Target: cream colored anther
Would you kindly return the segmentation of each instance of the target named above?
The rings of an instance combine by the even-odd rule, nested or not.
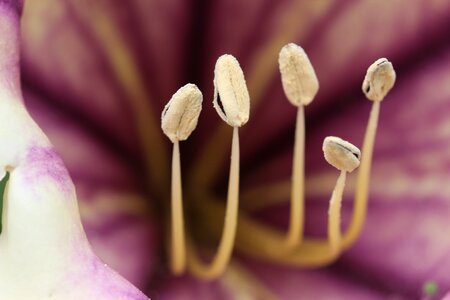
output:
[[[250,104],[249,95],[243,72],[236,58],[229,54],[225,54],[218,58],[215,66],[214,77],[214,97],[213,104],[219,115],[226,123],[233,127],[240,127],[248,121],[249,117]]]
[[[361,154],[359,149],[350,143],[341,139],[341,138],[330,136],[324,139],[323,147],[324,155],[327,162],[339,170],[348,172],[352,172],[355,168],[359,167]]]
[[[308,57],[303,48],[293,43],[291,43],[284,46],[279,53],[279,64],[282,80],[283,89],[289,101],[295,106],[304,105],[308,105],[313,100],[319,89],[319,83],[316,74]]]
[[[172,97],[162,112],[161,125],[163,131],[173,143],[172,166],[171,191],[171,248],[170,254],[171,270],[173,274],[180,275],[186,270],[186,248],[182,196],[181,167],[180,158],[179,141],[186,140],[195,128],[201,111],[202,97],[201,91],[193,84],[187,84],[178,90]]]
[[[163,131],[172,142],[186,140],[196,127],[202,106],[202,93],[195,84],[187,84],[180,88],[172,97],[163,110],[161,118],[161,126]]]
[[[362,85],[362,90],[365,95],[369,99],[373,101],[381,101],[393,87],[395,82],[396,76],[392,63],[385,58],[380,58],[371,65],[370,65],[368,69]]]

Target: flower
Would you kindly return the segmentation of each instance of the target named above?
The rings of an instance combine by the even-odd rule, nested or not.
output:
[[[260,3],[256,1],[219,1],[211,3],[172,1],[86,2],[29,1],[25,6],[22,22],[22,83],[27,107],[61,154],[77,187],[84,226],[96,253],[121,274],[142,289],[148,288],[162,298],[240,296],[263,298],[262,293],[274,294],[284,299],[337,298],[375,299],[395,295],[407,298],[420,298],[425,282],[436,282],[437,298],[450,288],[448,277],[450,239],[445,231],[450,211],[445,188],[447,180],[446,151],[448,136],[445,101],[448,97],[448,47],[446,39],[450,8],[446,1],[407,1],[384,2],[370,1],[332,3],[328,1],[287,1]],[[370,205],[365,227],[357,242],[331,267],[312,271],[278,265],[242,254],[233,260],[224,276],[214,283],[204,283],[190,277],[174,278],[160,272],[167,264],[163,259],[165,208],[169,198],[168,144],[164,144],[156,119],[165,103],[180,86],[188,82],[197,83],[206,99],[212,99],[212,72],[215,61],[222,53],[230,53],[238,58],[246,76],[252,105],[250,120],[241,132],[241,209],[260,221],[274,227],[286,225],[295,109],[285,100],[275,62],[280,48],[289,41],[301,44],[311,59],[321,86],[317,98],[306,110],[307,235],[323,235],[328,201],[337,173],[325,164],[320,148],[325,135],[339,135],[357,145],[361,143],[370,105],[360,93],[361,80],[368,65],[379,56],[389,57],[398,71],[398,83],[382,109],[372,172]],[[184,187],[187,195],[194,194],[190,190],[206,189],[217,197],[225,196],[227,152],[230,130],[223,126],[218,135],[215,129],[219,121],[211,106],[204,105],[198,128],[182,148]],[[184,201],[197,244],[214,245],[214,233],[207,229],[212,223],[188,195]],[[262,200],[251,195],[259,187],[275,187],[264,191]],[[350,201],[355,182],[350,177],[345,198]],[[351,203],[343,203],[344,224],[351,213]],[[280,187],[274,198],[267,195]]]

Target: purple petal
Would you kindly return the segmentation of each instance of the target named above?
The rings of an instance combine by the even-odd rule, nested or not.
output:
[[[171,278],[165,281],[157,292],[154,297],[155,298],[163,300],[179,300],[202,299],[229,299],[228,295],[226,294],[224,290],[217,282],[207,283],[189,276],[185,276],[180,278]]]
[[[391,294],[380,291],[375,288],[361,284],[357,278],[348,276],[345,274],[336,273],[329,270],[314,270],[304,271],[286,267],[274,266],[258,263],[252,263],[248,266],[258,277],[266,287],[270,289],[281,299],[291,300],[314,299],[320,300],[331,299],[359,299],[363,300],[376,299],[386,299],[390,297],[397,299],[403,299],[399,295]]]
[[[182,81],[184,60],[179,54],[183,50],[185,41],[181,37],[186,36],[188,16],[184,2],[171,1],[155,2],[141,1],[119,2],[92,2],[46,1],[28,1],[25,6],[22,25],[23,29],[22,65],[24,88],[44,95],[46,101],[62,108],[69,112],[136,156],[138,149],[138,139],[134,122],[136,118],[132,106],[141,101],[148,101],[153,105],[152,112],[156,121],[164,104]]]

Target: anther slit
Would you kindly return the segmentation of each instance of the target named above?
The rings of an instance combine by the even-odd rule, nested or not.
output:
[[[220,93],[218,93],[217,96],[217,103],[221,112],[222,112],[224,116],[227,116],[223,106],[223,104],[221,100]]]

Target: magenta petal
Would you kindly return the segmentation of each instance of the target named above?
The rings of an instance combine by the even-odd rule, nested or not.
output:
[[[25,5],[22,21],[22,69],[25,88],[36,91],[45,96],[45,100],[70,112],[136,156],[136,152],[139,150],[137,132],[133,122],[136,118],[133,108],[137,102],[150,102],[156,121],[165,102],[183,81],[184,57],[178,54],[186,47],[184,39],[179,37],[187,36],[189,11],[184,1],[144,1],[108,2],[50,1],[46,0],[37,2],[29,1]]]
[[[306,37],[299,35],[292,40],[303,46],[310,57],[320,83],[320,88],[316,99],[306,109],[309,129],[319,123],[326,124],[325,120],[321,119],[321,114],[332,114],[359,92],[363,77],[368,66],[379,57],[388,57],[397,69],[401,66],[407,68],[417,60],[427,56],[428,52],[444,47],[450,18],[450,4],[438,1],[425,6],[421,1],[408,4],[408,16],[403,13],[405,2],[401,1],[384,5],[386,3],[366,1],[361,2],[343,1],[336,7],[318,24],[311,29],[311,34]],[[272,79],[266,87],[261,106],[251,112],[250,120],[243,132],[243,160],[257,156],[262,151],[278,151],[280,142],[291,140],[290,127],[294,122],[295,110],[288,102],[282,91],[280,79],[276,68]],[[276,57],[266,58],[276,60]]]
[[[225,292],[223,287],[220,286],[218,282],[214,282],[206,283],[200,280],[193,278],[190,276],[184,276],[180,278],[171,278],[165,281],[157,292],[154,297],[155,298],[163,300],[178,300],[211,299],[233,299]]]
[[[23,4],[23,0],[0,0],[0,6],[2,6],[8,9],[9,9],[18,15],[20,15],[22,11]]]
[[[397,295],[378,291],[372,287],[361,284],[353,278],[327,270],[320,270],[304,271],[291,268],[261,264],[251,263],[249,268],[253,271],[266,287],[273,291],[280,299],[289,300],[302,300],[315,299],[319,300],[332,299],[366,300],[373,299],[386,299],[390,296],[392,297]],[[394,298],[398,300],[403,298]]]

